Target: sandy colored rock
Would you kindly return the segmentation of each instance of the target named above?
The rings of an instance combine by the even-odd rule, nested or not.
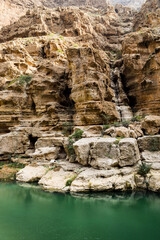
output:
[[[10,133],[1,135],[0,136],[0,155],[9,154],[16,154],[25,153],[26,150],[29,145],[29,141],[27,135],[26,135],[23,133],[15,132]]]
[[[149,184],[148,189],[155,192],[159,192],[160,190],[160,171],[153,171],[152,169],[151,174],[151,176],[149,180]]]
[[[73,182],[70,189],[71,192],[86,192],[91,190],[94,191],[102,191],[113,190],[114,188],[114,184],[118,176],[119,171],[114,169],[112,170],[104,170],[86,169],[88,170],[84,171],[78,175],[78,176]]]
[[[77,158],[76,159],[80,164],[84,165],[88,165],[89,157],[90,150],[91,144],[92,144],[98,139],[94,138],[84,138],[77,141],[76,141],[73,145]]]
[[[137,142],[135,139],[131,138],[125,138],[127,139],[122,139],[119,144],[120,153],[120,157],[119,164],[121,167],[133,165],[140,160],[140,155]]]
[[[146,116],[143,121],[142,124],[142,128],[144,131],[146,135],[155,135],[160,133],[160,116]]]
[[[160,48],[159,39],[160,38],[159,31],[159,27],[156,27],[152,29],[150,28],[141,30],[137,32],[133,32],[127,35],[122,44],[122,52],[124,64],[123,67],[123,73],[126,80],[124,82],[125,88],[128,94],[129,102],[130,100],[130,105],[137,115],[148,114],[155,115],[159,115],[160,109],[159,105],[160,89],[160,70],[159,66],[160,56],[159,46]]]
[[[142,153],[142,158],[145,163],[151,166],[151,169],[158,170],[160,170],[160,151],[151,152],[149,151],[145,151],[143,152]]]
[[[41,184],[43,188],[44,189],[51,192],[65,192],[69,190],[69,186],[67,186],[67,181],[73,179],[77,176],[76,175],[74,172],[64,171],[61,169],[58,171],[51,170],[46,173],[47,174],[43,176],[39,182],[40,186]]]
[[[58,154],[59,152],[59,148],[53,147],[44,147],[36,149],[36,151],[34,153],[30,154],[30,158],[31,157],[35,159],[41,159],[48,160],[57,159]]]
[[[145,151],[146,150],[150,151],[151,152],[160,151],[160,135],[155,135],[157,136],[145,136],[138,139],[138,145],[141,152]]]
[[[26,166],[25,168],[20,170],[16,175],[16,180],[22,182],[38,182],[46,172],[47,170],[47,168],[42,166]]]

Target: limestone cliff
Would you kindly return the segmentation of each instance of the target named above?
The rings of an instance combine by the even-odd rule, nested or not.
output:
[[[44,5],[31,9],[27,9],[34,5],[32,1],[27,1],[23,4],[16,1],[11,1],[20,9],[24,9],[24,15],[10,25],[2,27],[0,34],[0,160],[6,160],[31,164],[17,174],[17,181],[30,182],[38,181],[46,190],[79,192],[84,191],[126,190],[148,189],[154,191],[160,191],[160,135],[160,50],[159,9],[158,1],[153,0],[143,5],[142,10],[144,14],[153,6],[149,20],[140,21],[138,26],[135,19],[145,18],[139,14],[134,18],[136,12],[119,4],[115,8],[107,4],[106,8],[100,8],[105,1],[87,1],[73,2],[83,6],[61,7],[51,9],[53,1],[37,1],[37,5]],[[72,1],[54,1],[57,5],[72,4]],[[90,4],[96,7],[92,8]]]

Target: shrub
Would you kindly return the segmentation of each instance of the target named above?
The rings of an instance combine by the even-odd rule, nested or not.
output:
[[[70,157],[73,156],[75,156],[75,152],[73,146],[73,145],[75,141],[71,138],[73,137],[69,137],[69,142],[67,146],[68,153]]]
[[[70,135],[73,129],[73,125],[72,122],[66,122],[62,124],[62,133],[66,136]]]
[[[18,84],[21,85],[27,84],[28,85],[32,78],[32,76],[26,75],[22,75],[20,76],[9,83],[8,87],[15,83],[16,82],[20,83]]]
[[[110,128],[112,126],[108,125],[103,125],[103,130],[106,130]]]
[[[75,176],[74,176],[70,179],[67,180],[66,185],[67,186],[71,186],[72,182],[74,181],[77,176],[76,174]]]
[[[16,162],[13,162],[8,165],[8,166],[12,168],[16,168],[21,169],[25,167],[25,164]]]
[[[73,159],[75,159],[76,156],[73,145],[76,141],[82,138],[83,132],[82,130],[78,129],[70,136],[69,135],[68,141],[67,148],[69,156],[70,157]]]
[[[79,129],[77,129],[73,134],[72,136],[76,141],[82,138],[83,132],[83,130]]]
[[[132,117],[131,121],[134,122],[140,122],[142,120],[142,116],[138,115],[133,117]]]
[[[103,124],[109,125],[108,124],[109,122],[111,117],[105,114],[106,113],[101,113],[101,116],[103,120]]]
[[[147,165],[146,163],[142,162],[142,164],[140,165],[137,173],[142,176],[145,177],[146,177],[146,176],[149,172],[151,168],[151,165]]]
[[[124,120],[123,122],[122,120],[122,125],[127,128],[129,127],[130,121]]]
[[[115,127],[120,127],[120,123],[118,122],[114,122],[113,125]]]
[[[30,80],[31,82],[32,76],[26,75],[21,75],[21,76],[17,78],[17,82],[18,80],[20,85],[24,85],[25,83],[28,84],[29,84]]]

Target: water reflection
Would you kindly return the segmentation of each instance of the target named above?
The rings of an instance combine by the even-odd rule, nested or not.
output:
[[[146,192],[132,193],[123,193],[73,194],[75,195],[55,193],[57,194],[46,193],[40,190],[38,186],[32,185],[0,184],[0,235],[2,240],[57,240],[111,240],[130,240],[134,239],[138,240],[142,239],[149,240],[153,238],[153,233],[156,240],[160,239],[159,227],[160,223],[160,198],[158,194],[150,194]]]

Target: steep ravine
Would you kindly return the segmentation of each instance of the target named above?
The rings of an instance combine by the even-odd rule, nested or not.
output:
[[[27,165],[24,169],[20,170],[16,176],[17,181],[24,182],[38,182],[44,190],[63,192],[69,191],[73,192],[106,191],[116,190],[121,191],[143,190],[160,191],[160,128],[159,75],[160,69],[159,58],[159,26],[154,23],[154,30],[152,24],[135,32],[132,31],[135,12],[128,8],[120,6],[116,7],[108,6],[105,10],[82,7],[66,7],[51,9],[41,7],[30,10],[17,21],[8,26],[2,28],[0,32],[0,128],[0,158],[2,165],[0,172],[1,179],[7,180],[7,176],[3,173],[8,173],[8,178],[12,180],[18,170],[19,163]],[[14,163],[16,170],[12,171],[10,163],[7,166],[7,161]]]

